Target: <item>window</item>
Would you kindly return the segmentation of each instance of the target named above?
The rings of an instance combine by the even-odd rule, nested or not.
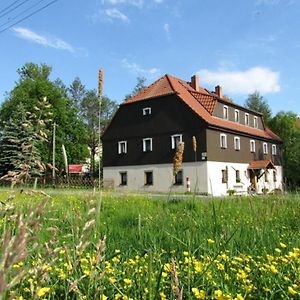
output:
[[[220,134],[220,147],[224,149],[227,148],[227,135],[225,134]]]
[[[277,175],[275,170],[273,170],[273,182],[277,182]]]
[[[264,176],[265,174],[264,178],[265,176],[265,182],[269,182],[269,175],[268,170],[265,170]]]
[[[222,171],[222,183],[227,183],[228,181],[228,171],[229,170],[225,169],[223,170]]]
[[[123,154],[127,153],[127,141],[119,141],[118,144],[118,154]]]
[[[151,107],[145,107],[147,108],[143,108],[143,114],[144,116],[152,114],[151,113]]]
[[[264,142],[263,145],[263,154],[268,154],[268,144]]]
[[[228,106],[223,106],[223,117],[224,119],[228,119]]]
[[[255,140],[250,140],[250,152],[254,153],[255,151]]]
[[[234,149],[236,150],[240,150],[240,138],[238,137],[234,137]]]
[[[258,128],[258,119],[255,115],[254,118],[254,128]]]
[[[176,135],[172,135],[171,138],[171,145],[172,149],[177,149],[177,148],[180,142],[181,144],[182,140],[182,135],[180,134],[174,134]]]
[[[273,144],[272,147],[272,155],[277,155],[277,148],[275,144]]]
[[[120,172],[120,185],[125,186],[127,185],[127,172]]]
[[[143,152],[151,152],[152,150],[152,138],[144,138],[143,141]]]
[[[236,172],[236,183],[240,183],[241,182],[240,175],[240,171],[238,170],[234,171]]]
[[[245,125],[249,126],[249,114],[247,113],[245,113]]]
[[[175,180],[174,184],[177,185],[183,185],[183,171],[181,170],[179,170],[175,176]]]
[[[153,185],[153,172],[151,171],[145,171],[145,185]]]
[[[235,122],[239,122],[240,120],[239,110],[235,110]]]

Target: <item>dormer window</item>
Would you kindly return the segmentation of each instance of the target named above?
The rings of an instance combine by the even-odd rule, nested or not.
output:
[[[151,108],[152,107],[145,107],[147,108],[143,108],[143,116],[150,115],[151,115],[151,111],[152,113]]]
[[[227,119],[228,121],[228,106],[225,106],[224,104],[223,109],[223,119]]]
[[[245,125],[249,126],[249,114],[247,113],[245,113]]]
[[[258,128],[258,119],[255,115],[254,118],[254,128]]]
[[[238,122],[239,124],[240,118],[239,110],[235,110],[235,122]]]

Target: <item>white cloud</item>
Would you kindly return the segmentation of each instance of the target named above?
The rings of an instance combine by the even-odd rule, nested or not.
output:
[[[128,62],[128,60],[126,59],[124,59],[120,62],[122,62],[122,66],[130,71],[130,72],[135,74],[144,76],[149,78],[153,78],[159,75],[160,74],[160,70],[158,68],[154,67],[149,69],[145,69],[143,68],[139,65],[135,63]]]
[[[114,5],[125,4],[134,6],[138,7],[142,7],[144,3],[144,0],[103,0],[102,3],[105,4]]]
[[[19,37],[44,46],[61,50],[70,51],[68,52],[74,53],[75,51],[74,47],[68,43],[58,38],[47,37],[34,32],[26,28],[20,27],[16,27],[12,29],[16,34]]]
[[[264,94],[268,93],[272,93],[279,92],[280,90],[279,78],[280,76],[279,72],[272,71],[271,69],[263,67],[254,67],[244,71],[223,71],[225,70],[212,71],[205,69],[200,70],[197,72],[200,76],[202,82],[209,84],[216,85],[220,84],[223,88],[225,93],[244,95],[258,91]]]
[[[280,0],[256,0],[255,5],[275,5],[279,4]]]
[[[112,9],[108,9],[104,10],[105,15],[111,20],[113,19],[117,19],[122,21],[124,22],[128,22],[130,21],[128,17],[123,13],[119,10],[115,8],[110,8]]]
[[[165,23],[163,27],[164,30],[166,34],[168,39],[170,40],[171,36],[170,31],[170,25],[167,23]]]

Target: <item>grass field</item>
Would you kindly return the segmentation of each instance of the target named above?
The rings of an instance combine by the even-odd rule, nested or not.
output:
[[[219,199],[191,199],[187,200],[171,199],[150,199],[142,195],[113,196],[105,193],[100,204],[99,198],[87,192],[79,195],[72,193],[53,193],[50,198],[40,193],[0,192],[1,208],[0,228],[2,239],[1,243],[0,294],[5,299],[186,299],[300,299],[300,248],[299,244],[300,226],[300,199],[299,195],[254,197],[239,197]]]

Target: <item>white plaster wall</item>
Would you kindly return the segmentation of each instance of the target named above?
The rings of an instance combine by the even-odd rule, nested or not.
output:
[[[183,171],[184,182],[183,185],[173,185],[173,164],[144,165],[132,166],[104,167],[103,172],[103,177],[104,181],[114,181],[114,189],[126,191],[140,191],[163,192],[168,192],[172,187],[172,191],[183,192],[187,192],[186,183],[186,178],[189,177],[191,184],[191,191],[199,193],[207,193],[207,189],[208,185],[207,180],[207,162],[199,162],[195,163],[183,163],[181,167]],[[153,171],[153,185],[146,186],[144,183],[145,182],[144,171]],[[120,184],[120,172],[127,172],[127,186],[121,186]]]
[[[263,193],[263,189],[265,188],[270,192],[275,189],[279,189],[283,190],[283,176],[282,167],[280,166],[275,166],[276,172],[276,176],[277,180],[278,181],[274,182],[273,177],[273,169],[271,169],[267,170],[268,174],[268,182],[265,181],[265,177],[264,175],[259,179],[257,184],[258,190],[259,193]],[[260,171],[263,172],[263,171],[264,170]]]

